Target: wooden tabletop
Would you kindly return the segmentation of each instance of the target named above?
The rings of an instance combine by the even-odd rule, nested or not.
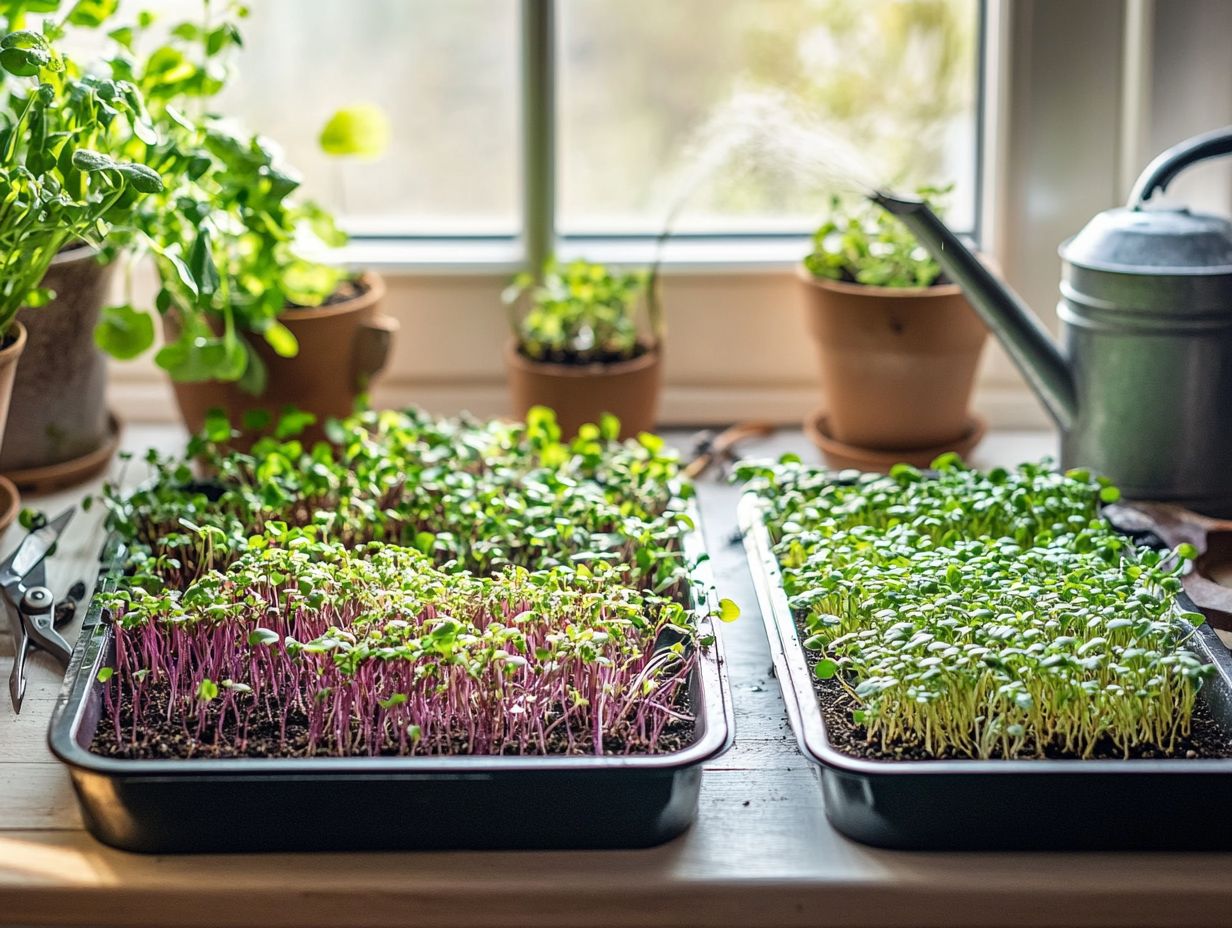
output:
[[[143,856],[107,849],[84,833],[67,775],[44,745],[48,719],[59,685],[57,668],[38,657],[32,665],[24,712],[14,716],[4,690],[0,702],[0,924],[122,926],[548,926],[963,925],[1232,925],[1232,854],[947,854],[880,851],[845,840],[826,823],[817,772],[799,753],[788,728],[741,549],[732,543],[736,489],[709,481],[701,487],[702,508],[721,593],[740,602],[745,616],[724,630],[738,726],[734,748],[705,769],[698,822],[687,834],[657,849],[622,852],[426,853]],[[48,573],[54,590],[60,594],[75,579],[91,577],[101,537],[96,511],[78,514]],[[1007,463],[1050,451],[1047,436],[999,434],[986,440],[980,463]],[[174,448],[183,438],[174,428],[129,428],[126,446]],[[786,434],[762,446],[766,451],[804,450],[803,438]],[[82,496],[80,491],[31,502],[51,513]],[[6,683],[13,646],[0,633],[0,683]],[[14,529],[0,544],[6,553],[20,537]]]

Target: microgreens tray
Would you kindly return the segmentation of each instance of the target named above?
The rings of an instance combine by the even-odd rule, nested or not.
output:
[[[870,663],[877,649],[843,648],[853,637],[820,638],[804,628],[799,611],[815,596],[797,586],[795,614],[784,586],[784,576],[767,523],[773,505],[750,488],[741,501],[739,517],[757,595],[792,727],[804,753],[819,766],[827,816],[835,827],[848,836],[872,845],[910,849],[1071,849],[1232,848],[1232,799],[1225,788],[1232,771],[1232,757],[1088,756],[1062,757],[1006,754],[1030,736],[1014,726],[997,730],[995,742],[961,748],[969,757],[948,748],[936,727],[963,714],[946,710],[944,687],[912,658],[917,683],[913,691],[924,699],[942,698],[940,705],[920,704],[920,714],[877,702],[878,689],[898,685],[883,676],[857,689],[857,669],[889,665]],[[931,726],[899,760],[889,751],[860,756],[850,748],[850,733],[832,730],[819,695],[818,680],[836,677],[844,672],[869,709],[883,712],[881,731],[893,734],[903,718]],[[1185,670],[1200,679],[1195,708],[1214,725],[1232,732],[1232,660],[1214,632],[1203,623],[1192,629],[1181,617],[1175,619],[1185,650]],[[905,555],[902,577],[910,596],[931,582],[926,570],[913,577]],[[1001,691],[1012,714],[1015,697],[1033,720],[1030,696]],[[1101,712],[1120,714],[1131,700],[1117,696]],[[961,589],[963,562],[956,557],[948,579]],[[818,561],[830,584],[838,581],[839,560],[829,567]],[[850,633],[837,616],[822,616],[835,625],[835,635]],[[885,629],[903,617],[884,614],[876,627]],[[867,729],[874,721],[857,708],[857,721]],[[876,546],[875,531],[868,531],[859,544]],[[1167,727],[1173,723],[1148,718],[1143,724]],[[920,749],[931,740],[937,758]],[[1179,609],[1192,608],[1180,594],[1177,599]],[[1087,653],[1099,650],[1102,636]]]
[[[594,431],[566,446],[543,416],[529,427],[439,422],[411,413],[358,417],[336,446],[305,450],[292,440],[247,455],[206,450],[222,484],[192,484],[185,464],[156,462],[156,479],[125,498],[116,495],[103,571],[52,719],[51,749],[68,765],[88,829],[108,845],[144,852],[343,849],[637,847],[663,842],[684,830],[696,816],[702,764],[729,746],[733,727],[726,672],[712,621],[733,611],[716,599],[695,503],[674,479],[674,465],[651,435],[623,445]],[[570,523],[538,538],[559,491],[576,490]],[[488,535],[468,529],[466,517],[482,528],[481,504],[509,516]],[[625,490],[646,504],[621,499],[612,485],[620,468],[627,468]],[[276,505],[302,521],[288,526]]]
[[[99,672],[114,661],[114,630],[103,615],[97,595],[84,623],[51,723],[50,748],[69,768],[87,828],[102,842],[127,850],[153,853],[228,851],[380,849],[597,848],[643,847],[661,843],[684,831],[695,819],[703,764],[730,747],[734,729],[725,661],[710,618],[701,618],[697,633],[710,644],[701,650],[686,688],[695,726],[691,742],[678,752],[648,755],[556,756],[350,757],[131,760],[102,757],[89,749],[106,712]],[[715,596],[699,530],[685,537],[686,555],[693,564],[691,601],[700,608]],[[99,588],[112,590],[123,581],[123,549],[111,541]]]

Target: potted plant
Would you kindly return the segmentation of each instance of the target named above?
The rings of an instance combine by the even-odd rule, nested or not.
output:
[[[1218,780],[1232,769],[1232,738],[1227,734],[1232,658],[1182,595],[1180,575],[1195,552],[1188,545],[1165,551],[1141,546],[1112,528],[1100,508],[1120,498],[1116,488],[1082,470],[1059,474],[1040,464],[983,473],[966,469],[952,453],[937,460],[928,474],[901,464],[886,475],[822,472],[794,462],[742,468],[741,476],[752,481],[743,517],[772,637],[783,644],[776,658],[786,697],[797,704],[804,749],[825,767],[831,819],[848,834],[874,843],[918,847],[1064,847],[1191,846],[1193,828],[1232,816]],[[1130,807],[1142,818],[1127,827],[1116,811]],[[1187,795],[1175,804],[1160,799],[1179,792]]]
[[[93,262],[93,253],[115,223],[128,223],[142,197],[164,189],[159,173],[144,164],[114,156],[127,150],[146,156],[158,142],[139,91],[128,82],[102,73],[84,74],[51,46],[59,31],[51,23],[46,34],[27,31],[10,32],[0,42],[0,65],[6,73],[3,138],[0,142],[0,182],[4,193],[0,224],[6,270],[0,285],[0,433],[5,432],[5,420],[13,394],[18,357],[29,347],[19,398],[18,433],[55,428],[78,443],[94,439],[97,423],[83,422],[63,404],[82,397],[65,389],[97,385],[88,369],[82,376],[65,373],[56,355],[73,353],[79,345],[79,333],[64,325],[64,306],[53,314],[52,326],[30,341],[19,317],[24,309],[43,308],[54,296],[42,283],[56,283],[84,248]],[[100,295],[104,282],[90,270],[90,294],[76,295],[86,303]],[[48,421],[48,405],[62,413],[62,418]],[[18,454],[28,453],[28,444],[18,441]],[[78,426],[90,434],[67,435]],[[90,315],[90,305],[83,306],[84,318]],[[82,450],[71,441],[69,451]],[[45,433],[41,439],[56,445]]]
[[[901,460],[922,466],[944,451],[968,452],[981,438],[985,425],[967,410],[986,330],[957,285],[943,279],[938,265],[898,220],[867,202],[849,204],[835,196],[829,214],[813,237],[813,250],[804,260],[798,276],[804,285],[808,326],[817,346],[826,408],[808,419],[805,429],[832,465],[884,470]],[[945,191],[925,187],[919,194],[932,200]]]
[[[106,841],[141,850],[351,846],[627,846],[659,842],[679,832],[694,817],[700,763],[725,745],[730,727],[710,621],[735,617],[733,604],[715,601],[704,575],[705,558],[675,458],[652,435],[621,444],[612,419],[587,427],[566,443],[548,410],[535,409],[526,424],[435,420],[418,412],[367,412],[330,425],[332,442],[305,449],[291,416],[244,454],[233,449],[229,427],[218,415],[186,454],[209,465],[210,482],[194,482],[187,459],[151,457],[154,478],[130,495],[108,491],[109,523],[128,552],[97,603],[107,615],[79,645],[78,675],[52,734],[53,749],[69,762],[92,830]],[[544,824],[541,797],[568,795]],[[212,803],[227,805],[261,810],[261,815],[228,815]],[[301,811],[305,802],[316,808],[310,829]],[[354,815],[354,808],[380,808],[381,815]],[[474,815],[475,808],[501,809],[500,816]]]
[[[160,284],[155,303],[166,339],[155,361],[170,374],[179,408],[191,432],[202,429],[208,410],[221,408],[238,426],[264,422],[292,405],[321,421],[348,414],[385,363],[396,324],[379,311],[385,285],[376,273],[352,274],[317,257],[346,242],[330,215],[317,204],[295,198],[300,183],[272,143],[213,116],[188,118],[226,85],[225,56],[242,43],[236,20],[244,12],[238,5],[221,11],[211,7],[202,22],[178,24],[145,58],[134,63],[150,20],[109,33],[121,48],[116,58],[130,63],[132,79],[145,93],[152,119],[167,141],[158,151],[158,166],[168,181],[165,192],[141,205],[134,248],[153,256]],[[154,344],[154,326],[148,310],[133,306],[130,302],[107,311],[98,332],[98,343],[116,358],[134,357]],[[330,151],[348,150],[345,135],[372,122],[334,120],[329,135]],[[352,139],[350,151],[371,148]]]
[[[510,313],[512,336],[506,346],[505,357],[514,414],[523,417],[534,405],[554,409],[564,434],[574,435],[583,423],[596,421],[604,412],[615,416],[622,423],[624,436],[654,429],[662,381],[663,324],[653,277],[642,271],[618,272],[580,259],[563,265],[549,259],[538,280],[529,271],[518,276],[503,296]],[[524,302],[530,305],[519,313]]]
[[[90,477],[108,462],[118,440],[118,424],[106,407],[106,359],[91,337],[111,290],[114,268],[112,243],[94,237],[89,241],[69,241],[53,258],[39,287],[49,295],[45,305],[25,307],[16,316],[26,330],[25,363],[17,368],[11,402],[24,413],[8,420],[0,447],[0,471],[23,489],[48,490]],[[99,26],[106,13],[99,4],[75,3],[58,22],[50,17],[60,4],[46,0],[37,4],[18,2],[5,5],[6,33],[22,28],[27,11],[44,15],[43,36],[50,42],[59,41],[70,28]],[[152,138],[143,126],[144,140],[135,136],[123,121],[91,130],[93,148],[142,161]],[[136,200],[113,206],[108,220],[122,230],[127,224],[123,214]],[[68,76],[78,79],[83,75],[73,62],[64,60]],[[12,85],[21,79],[5,74],[9,89],[22,92]],[[105,72],[100,76],[119,81],[126,75]],[[105,63],[98,71],[109,71]]]

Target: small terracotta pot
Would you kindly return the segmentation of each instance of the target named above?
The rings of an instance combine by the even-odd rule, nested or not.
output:
[[[85,245],[57,254],[41,283],[56,293],[55,299],[44,307],[22,309],[17,316],[28,332],[25,354],[13,384],[12,403],[21,415],[10,417],[0,450],[0,471],[6,475],[23,474],[85,458],[94,458],[97,466],[77,475],[84,480],[106,464],[110,455],[97,455],[114,437],[105,403],[107,372],[106,359],[92,337],[109,292],[115,264],[99,264],[96,249]]]
[[[656,424],[662,377],[662,352],[660,348],[650,349],[633,360],[604,364],[576,365],[534,361],[520,352],[516,338],[506,344],[505,357],[514,415],[524,419],[531,406],[540,405],[554,409],[564,437],[573,437],[582,424],[597,422],[602,413],[611,413],[621,420],[621,437],[634,436],[643,431],[652,431]]]
[[[261,396],[250,395],[233,382],[172,382],[177,402],[186,425],[193,434],[202,430],[208,411],[221,408],[236,429],[241,429],[244,416],[249,410],[265,410],[275,419],[288,407],[313,413],[318,421],[301,436],[309,441],[322,440],[324,420],[350,415],[358,396],[367,390],[373,377],[384,368],[398,323],[379,312],[385,289],[381,277],[368,271],[360,279],[363,292],[350,300],[321,307],[289,310],[278,318],[291,330],[300,345],[296,357],[280,358],[260,336],[247,336],[268,371],[266,390]],[[164,328],[169,339],[177,337],[179,329],[175,318],[164,316]]]
[[[4,432],[9,414],[13,392],[13,386],[19,361],[27,344],[27,332],[22,323],[14,321],[7,340],[0,334],[0,436]],[[18,416],[24,414],[24,410],[19,410]]]
[[[986,327],[968,304],[959,286],[950,284],[914,289],[874,287],[813,278],[804,268],[797,271],[806,288],[808,325],[817,345],[831,437],[841,443],[862,448],[901,451],[939,446],[959,439],[969,427],[968,407],[981,351],[987,335]]]

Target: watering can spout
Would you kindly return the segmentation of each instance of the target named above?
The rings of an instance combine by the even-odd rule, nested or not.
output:
[[[1068,431],[1076,418],[1077,406],[1073,378],[1067,362],[1040,321],[1010,289],[1003,284],[922,200],[879,191],[871,195],[871,199],[901,220],[938,262],[948,278],[962,286],[971,304],[1005,348],[1062,431]]]

